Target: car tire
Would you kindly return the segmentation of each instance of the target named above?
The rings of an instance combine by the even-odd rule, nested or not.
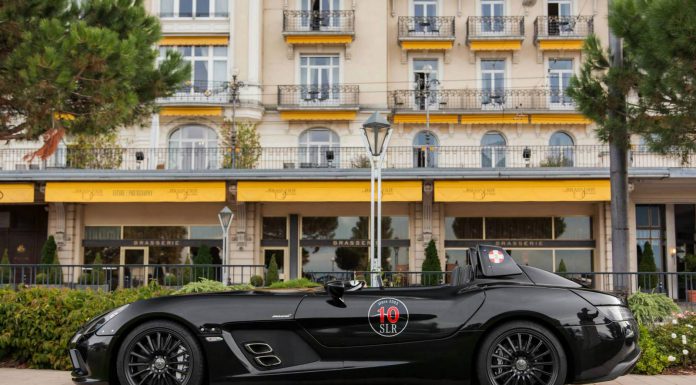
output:
[[[536,384],[545,385],[561,385],[565,383],[567,372],[567,360],[563,347],[557,338],[546,328],[538,324],[527,321],[515,321],[498,326],[485,337],[478,352],[476,362],[476,368],[479,384],[484,385]]]
[[[137,327],[126,336],[118,351],[116,366],[118,380],[121,385],[147,385],[155,383],[162,383],[165,376],[170,384],[174,378],[179,385],[202,385],[204,378],[204,360],[201,348],[190,332],[179,324],[168,321],[149,321]]]

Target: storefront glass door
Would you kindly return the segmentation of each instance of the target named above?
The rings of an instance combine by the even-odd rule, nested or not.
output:
[[[120,287],[127,288],[132,288],[147,285],[149,272],[146,265],[149,263],[149,248],[145,247],[121,247],[121,265],[126,265],[121,268],[120,277]]]

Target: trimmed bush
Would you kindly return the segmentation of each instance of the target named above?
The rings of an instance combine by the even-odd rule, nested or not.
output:
[[[15,360],[32,368],[67,370],[71,368],[66,348],[70,339],[81,325],[94,317],[111,309],[139,300],[169,294],[170,292],[155,285],[136,289],[129,289],[112,292],[91,291],[44,288],[30,288],[17,291],[9,290],[0,290],[0,359],[8,359]]]
[[[255,275],[250,278],[250,284],[255,287],[260,287],[264,285],[264,281],[262,276],[258,275]]]
[[[288,289],[305,288],[309,288],[320,287],[321,285],[306,278],[301,278],[299,279],[295,279],[282,282],[275,282],[268,287],[271,289]]]
[[[180,289],[174,292],[175,295],[213,292],[234,291],[241,291],[252,290],[255,288],[250,285],[236,285],[228,286],[218,281],[203,278],[196,282],[191,282],[187,284]]]
[[[441,283],[442,273],[441,275],[442,270],[435,243],[432,239],[428,244],[425,251],[426,257],[422,265],[422,284],[427,286],[432,285],[436,285]],[[433,272],[429,274],[425,272]]]
[[[204,244],[199,247],[197,252],[193,259],[193,265],[210,265],[213,263],[212,259],[212,255],[209,246]],[[194,281],[203,278],[208,279],[213,278],[215,273],[214,269],[209,266],[204,267],[194,267]]]
[[[266,284],[271,285],[275,283],[280,281],[279,274],[279,268],[276,260],[275,255],[273,255],[270,260],[267,272],[266,283]]]
[[[641,253],[639,257],[639,261],[638,272],[657,272],[657,267],[655,263],[654,255],[651,244],[649,242],[645,242]],[[656,288],[659,281],[659,275],[645,274],[647,275],[640,275],[638,285],[642,288],[651,290]]]
[[[0,267],[0,283],[6,284],[10,282],[11,274],[11,269],[7,267],[3,268],[4,267]],[[0,260],[0,265],[10,265],[10,262],[8,254],[8,249],[4,249],[4,251]]]
[[[106,284],[106,272],[102,269],[103,262],[101,253],[97,252],[94,260],[91,266],[92,270],[81,275],[79,280],[79,284],[86,285],[102,285]]]
[[[57,253],[57,245],[54,236],[50,235],[47,239],[42,248],[40,253],[41,257],[40,262],[43,265],[56,265],[56,267],[49,267],[45,266],[40,269],[40,273],[36,277],[36,283],[39,284],[50,284],[49,285],[62,283],[62,271],[59,266],[60,264]]]
[[[179,279],[176,275],[172,273],[169,273],[164,276],[163,280],[163,284],[166,286],[175,286],[179,285]]]
[[[561,259],[561,260],[558,267],[556,272],[559,273],[563,273],[567,272],[567,268],[565,263],[563,259]]]

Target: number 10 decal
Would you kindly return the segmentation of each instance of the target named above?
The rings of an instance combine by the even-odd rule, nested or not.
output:
[[[371,306],[368,312],[368,320],[373,331],[379,335],[385,337],[394,337],[398,335],[406,329],[408,322],[409,315],[407,307],[401,300],[393,298],[383,298],[375,301]]]

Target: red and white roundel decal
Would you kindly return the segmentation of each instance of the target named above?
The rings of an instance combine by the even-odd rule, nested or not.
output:
[[[377,300],[373,303],[368,311],[368,321],[373,331],[377,334],[383,337],[395,337],[405,330],[408,324],[409,318],[409,312],[404,302],[395,298],[382,298]]]
[[[502,263],[504,261],[504,257],[503,253],[498,250],[491,250],[488,254],[489,261],[496,264]]]

